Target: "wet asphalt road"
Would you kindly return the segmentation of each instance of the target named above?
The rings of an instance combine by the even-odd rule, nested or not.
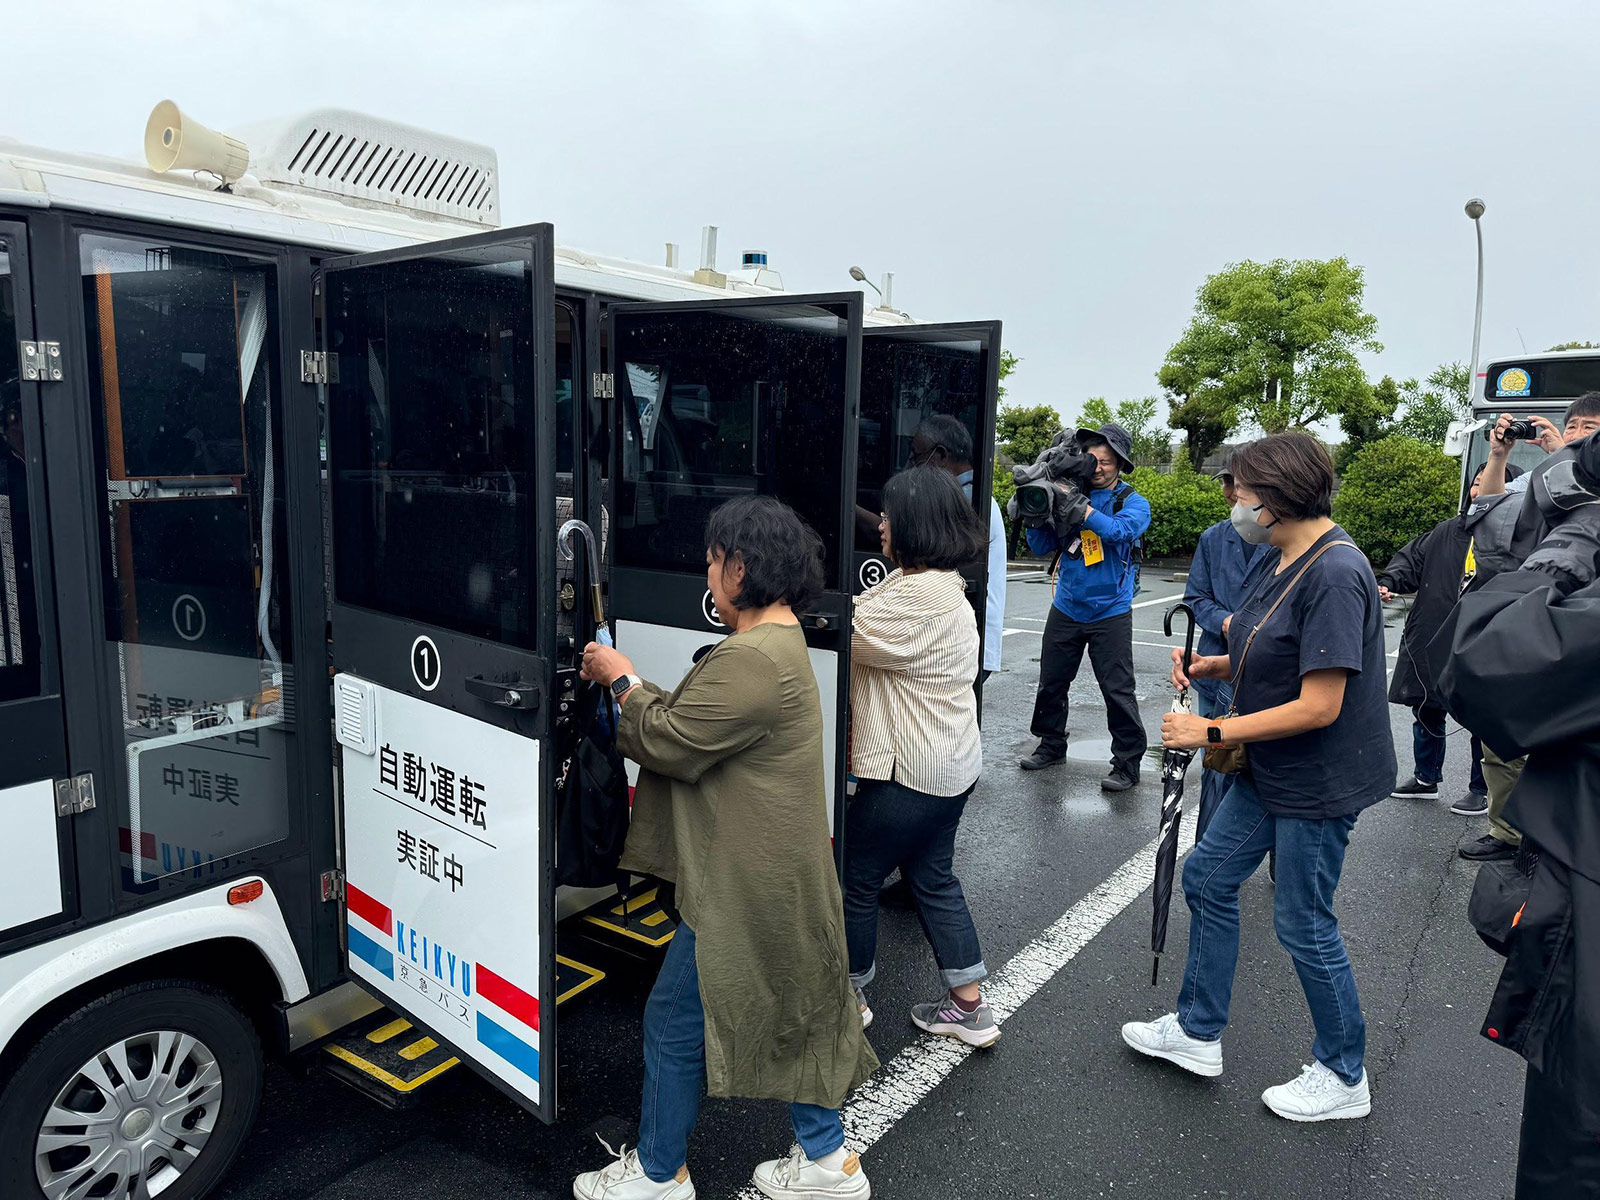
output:
[[[1263,871],[1244,886],[1243,941],[1223,1078],[1205,1081],[1134,1055],[1120,1042],[1119,1024],[1172,1010],[1189,926],[1179,888],[1160,988],[1149,987],[1149,892],[1131,904],[1011,1018],[994,1050],[969,1057],[862,1159],[880,1200],[944,1197],[1439,1197],[1494,1200],[1511,1195],[1523,1071],[1519,1060],[1477,1035],[1500,961],[1478,942],[1464,915],[1475,868],[1454,856],[1461,837],[1485,823],[1451,816],[1447,804],[1466,788],[1465,734],[1453,736],[1440,802],[1387,801],[1363,816],[1353,837],[1337,905],[1369,1024],[1368,1068],[1375,1111],[1366,1121],[1293,1126],[1262,1107],[1260,1090],[1293,1077],[1310,1060],[1311,1024],[1293,967],[1272,933],[1272,887]],[[257,1128],[218,1196],[230,1200],[537,1200],[570,1196],[571,1174],[607,1161],[594,1136],[632,1143],[641,1075],[640,1016],[652,973],[623,964],[603,985],[560,1011],[561,1121],[547,1128],[461,1068],[447,1074],[405,1112],[384,1111],[326,1076],[273,1068]],[[1034,745],[1028,731],[1048,585],[1025,576],[1010,583],[1004,670],[988,682],[985,705],[986,772],[968,808],[956,859],[991,969],[999,967],[1155,836],[1160,792],[1154,755],[1137,790],[1110,798],[1098,788],[1108,754],[1102,702],[1086,661],[1073,695],[1074,758],[1063,768],[1025,776],[1014,763]],[[736,1195],[756,1161],[784,1154],[792,1139],[781,1104],[707,1101],[689,1158],[700,1197],[713,1200]],[[914,1040],[905,1009],[939,992],[931,956],[912,913],[884,911],[872,1041],[885,1062]],[[1149,602],[1136,613],[1137,688],[1153,742],[1170,699],[1160,615],[1166,604]],[[1182,593],[1169,571],[1147,570],[1141,604]],[[1391,709],[1401,770],[1411,765],[1409,712]],[[1189,798],[1198,799],[1198,764],[1189,773]],[[1392,613],[1391,648],[1403,614]]]

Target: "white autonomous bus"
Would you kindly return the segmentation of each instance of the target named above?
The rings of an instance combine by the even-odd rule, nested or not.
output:
[[[1453,423],[1447,438],[1447,450],[1463,459],[1461,494],[1463,505],[1475,474],[1488,457],[1489,432],[1503,412],[1521,418],[1538,416],[1550,421],[1559,431],[1563,426],[1565,412],[1571,401],[1589,392],[1600,391],[1600,350],[1550,351],[1491,359],[1478,373],[1471,391],[1471,418]],[[1521,440],[1512,445],[1508,461],[1528,471],[1544,460],[1547,452],[1531,440]]]
[[[709,230],[699,270],[647,266],[557,247],[549,224],[504,228],[492,150],[349,112],[323,111],[226,138],[161,105],[148,122],[145,166],[0,144],[0,822],[0,1197],[202,1197],[229,1168],[258,1108],[264,1055],[311,1055],[371,1092],[403,1097],[461,1061],[547,1122],[557,1114],[557,1004],[666,944],[672,920],[651,897],[556,888],[553,787],[576,689],[575,658],[598,624],[586,575],[599,571],[610,632],[650,678],[673,681],[722,631],[704,597],[704,519],[725,498],[757,490],[793,504],[824,539],[828,592],[803,617],[830,722],[832,816],[844,802],[850,596],[884,569],[855,528],[928,413],[964,420],[978,446],[975,503],[988,510],[1000,325],[920,325],[855,293],[790,295],[759,253],[722,274]],[[558,552],[557,527],[573,516],[601,534],[598,564]],[[637,954],[607,960],[607,937]]]

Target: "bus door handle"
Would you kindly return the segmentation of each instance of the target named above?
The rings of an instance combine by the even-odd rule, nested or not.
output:
[[[521,710],[536,710],[542,701],[540,684],[520,681],[507,682],[490,680],[479,675],[465,679],[465,687],[469,694],[498,706]]]

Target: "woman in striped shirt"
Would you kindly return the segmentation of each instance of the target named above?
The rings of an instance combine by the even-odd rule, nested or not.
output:
[[[912,1007],[912,1020],[919,1028],[979,1046],[990,1046],[1001,1033],[988,1006],[981,999],[979,983],[988,975],[971,915],[952,865],[956,829],[982,766],[974,684],[979,670],[979,640],[975,617],[958,568],[983,560],[989,533],[952,475],[934,466],[902,471],[885,486],[880,532],[883,553],[898,567],[882,582],[856,598],[851,648],[851,760],[858,787],[846,817],[844,903],[851,976],[866,1025],[873,1019],[863,991],[874,977],[879,890],[896,866],[907,882],[948,991],[941,999]]]

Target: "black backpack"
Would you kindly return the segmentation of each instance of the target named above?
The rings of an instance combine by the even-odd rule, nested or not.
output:
[[[580,684],[572,727],[572,752],[561,762],[555,786],[556,834],[555,882],[560,886],[603,887],[619,883],[618,869],[630,822],[630,800],[625,766],[616,744],[609,693],[602,686]]]

